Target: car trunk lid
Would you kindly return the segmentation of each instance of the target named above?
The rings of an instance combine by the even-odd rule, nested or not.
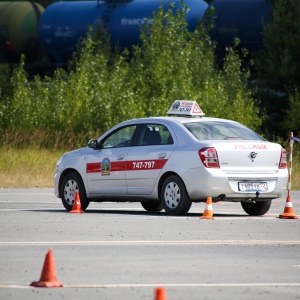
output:
[[[245,173],[268,173],[273,174],[278,172],[280,162],[282,153],[281,150],[281,145],[273,143],[264,141],[227,141],[225,142],[217,142],[212,145],[216,150],[219,162],[220,168],[226,173],[234,173],[238,174]]]

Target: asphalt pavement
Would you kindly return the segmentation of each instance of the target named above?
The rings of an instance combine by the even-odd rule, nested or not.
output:
[[[205,208],[205,203],[194,204],[188,214],[180,217],[168,216],[163,212],[152,214],[145,211],[139,203],[92,203],[84,214],[71,214],[65,211],[60,200],[55,197],[52,189],[0,189],[0,299],[108,299],[116,300],[155,299],[155,289],[162,286],[168,300],[231,299],[300,299],[300,219],[280,219],[279,214],[283,213],[286,203],[286,195],[274,201],[269,212],[265,216],[253,217],[246,215],[239,203],[228,203],[222,202],[213,204],[213,220],[205,220],[200,218]],[[46,271],[64,285],[60,288],[40,288],[29,286],[34,281],[40,281],[47,260]],[[295,215],[300,216],[300,191],[292,191],[291,198]],[[53,264],[49,267],[49,249],[52,254]]]

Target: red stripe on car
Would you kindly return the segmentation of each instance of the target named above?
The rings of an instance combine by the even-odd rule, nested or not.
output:
[[[110,171],[110,172],[119,171],[133,171],[157,169],[162,169],[167,161],[167,159],[162,159],[158,160],[138,160],[123,162],[111,162]],[[101,165],[100,161],[96,163],[87,163],[86,166],[86,172],[89,173],[95,173],[102,172]]]
[[[87,163],[86,166],[86,173],[94,173],[101,172],[101,163],[99,162],[95,163]]]
[[[95,163],[87,163],[86,166],[86,173],[95,173],[102,172],[101,163],[99,162]],[[124,171],[126,170],[125,166],[125,162],[111,162],[109,171],[111,172],[116,171]]]

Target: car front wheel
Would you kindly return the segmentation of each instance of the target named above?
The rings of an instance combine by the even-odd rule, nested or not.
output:
[[[60,194],[62,202],[67,211],[71,211],[73,207],[75,195],[77,191],[79,194],[81,205],[82,210],[84,210],[88,207],[89,203],[89,201],[86,196],[85,188],[82,180],[79,174],[74,172],[73,172],[66,175],[62,182]]]
[[[166,179],[162,187],[161,194],[162,203],[165,211],[171,215],[183,215],[188,212],[190,208],[192,203],[187,192],[184,184],[180,178],[176,175],[172,175]]]
[[[259,201],[251,203],[245,202],[241,202],[242,207],[246,213],[252,216],[256,216],[263,215],[266,213],[267,213],[271,206],[271,200],[266,200],[268,201]]]

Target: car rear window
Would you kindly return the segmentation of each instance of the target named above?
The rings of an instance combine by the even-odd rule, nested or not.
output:
[[[184,123],[183,125],[199,140],[261,140],[265,140],[253,131],[243,125],[238,123],[234,123],[217,121],[209,121],[205,122],[198,122]]]

